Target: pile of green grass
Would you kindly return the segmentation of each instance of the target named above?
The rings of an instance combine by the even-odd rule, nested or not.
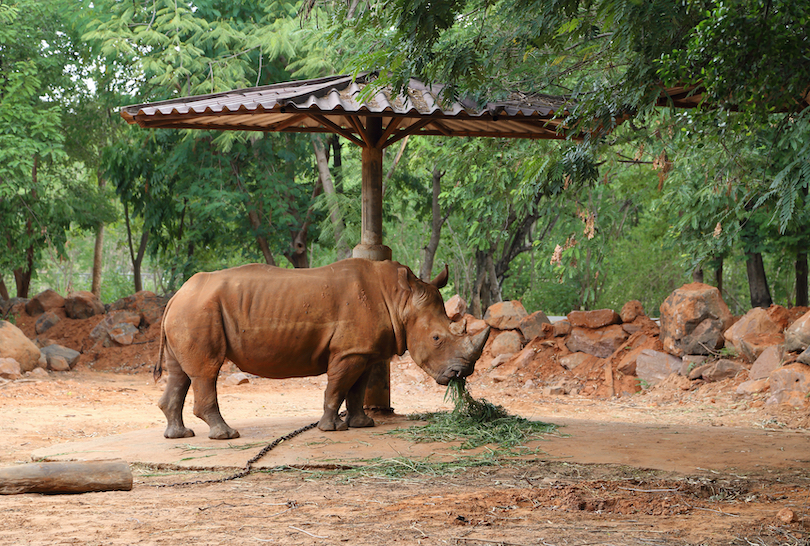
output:
[[[412,442],[462,442],[458,449],[465,450],[487,445],[493,445],[505,451],[504,455],[513,455],[514,450],[521,447],[527,440],[539,438],[543,434],[551,433],[557,430],[556,425],[538,421],[531,421],[521,417],[511,415],[501,406],[495,405],[484,399],[475,399],[468,390],[465,379],[455,379],[450,382],[444,399],[453,401],[454,409],[450,412],[436,412],[410,415],[408,419],[426,421],[427,425],[394,430],[392,433],[409,438]]]

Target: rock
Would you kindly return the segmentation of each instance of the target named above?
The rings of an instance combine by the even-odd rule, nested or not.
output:
[[[571,352],[584,352],[602,358],[607,358],[627,340],[628,334],[618,325],[614,324],[597,330],[593,330],[579,327],[574,327],[566,343],[566,345]]]
[[[619,314],[622,323],[630,323],[640,316],[646,316],[641,302],[637,300],[630,300],[622,308]]]
[[[531,340],[537,337],[546,338],[545,334],[544,325],[550,325],[551,323],[546,314],[542,311],[537,311],[523,318],[519,323],[518,328],[526,340]]]
[[[502,302],[496,303],[489,307],[485,313],[484,320],[488,325],[496,329],[503,330],[513,330],[518,328],[520,321],[528,315],[521,302],[516,300]]]
[[[775,346],[782,346],[784,342],[784,336],[780,333],[752,333],[744,336],[738,340],[740,353],[743,358],[748,362],[754,362],[767,348]]]
[[[3,312],[3,316],[19,315],[21,313],[25,310],[25,305],[28,303],[29,299],[25,298],[13,297],[8,300],[5,304],[5,308]]]
[[[547,396],[565,395],[565,389],[563,385],[557,384],[559,385],[548,386],[543,389],[543,393]]]
[[[486,322],[481,319],[477,319],[473,316],[468,314],[464,316],[467,320],[467,334],[472,335],[479,333],[484,330],[487,326]]]
[[[738,352],[742,352],[741,345],[741,340],[745,337],[755,334],[780,334],[782,330],[780,326],[770,318],[767,310],[758,307],[752,309],[725,331],[724,336],[727,346],[730,345],[735,348]]]
[[[40,349],[30,340],[25,335],[19,328],[9,322],[0,320],[0,357],[12,358],[18,362],[22,373],[30,371],[37,367],[40,359]]]
[[[127,346],[133,344],[134,336],[139,333],[138,328],[127,322],[116,323],[109,331],[108,334],[112,341],[121,346]]]
[[[42,334],[53,326],[58,322],[59,322],[60,318],[57,314],[51,311],[48,311],[41,314],[35,323],[35,330],[37,334]]]
[[[807,348],[809,349],[806,349],[798,356],[796,360],[801,363],[806,365],[810,365],[810,347]]]
[[[766,310],[771,320],[778,325],[781,331],[785,330],[791,323],[791,311],[784,307],[783,306],[774,304]]]
[[[702,365],[692,370],[689,374],[689,379],[693,380],[702,378],[707,381],[718,381],[724,379],[736,377],[740,373],[745,372],[746,368],[736,362],[726,359],[720,359],[718,361]]]
[[[566,320],[556,321],[553,325],[553,333],[554,337],[565,337],[571,333],[572,327],[570,323]]]
[[[572,370],[583,364],[595,361],[598,357],[587,353],[577,352],[559,358],[558,361],[562,366],[568,370]]]
[[[639,379],[650,385],[654,385],[662,381],[673,374],[677,374],[681,368],[682,362],[681,358],[676,357],[666,353],[649,349],[643,349],[636,359],[636,367],[635,372]]]
[[[224,384],[234,386],[250,383],[250,378],[247,373],[242,372],[238,372],[230,375],[225,379]]]
[[[458,321],[465,315],[468,307],[466,302],[457,293],[445,302],[445,310],[448,317],[453,321]]]
[[[64,359],[70,370],[76,363],[80,356],[79,352],[61,345],[53,344],[41,349],[42,353],[46,356],[49,368],[56,370],[53,359],[57,357]]]
[[[684,355],[682,358],[682,364],[680,369],[678,373],[682,376],[688,377],[690,372],[694,369],[703,365],[706,363],[709,357],[706,355]]]
[[[63,356],[56,354],[49,357],[48,362],[48,368],[53,371],[62,372],[68,372],[71,368],[69,363],[67,359]]]
[[[735,392],[740,395],[751,395],[763,392],[767,390],[769,385],[768,379],[757,379],[755,380],[749,380],[742,383],[738,386]]]
[[[772,346],[765,349],[754,362],[749,372],[749,379],[756,380],[767,379],[773,371],[781,367],[783,359],[782,350],[781,346]]]
[[[771,406],[783,404],[790,405],[796,407],[802,407],[806,404],[808,391],[810,393],[810,366],[799,363],[795,363],[780,368],[772,373],[769,378],[771,396],[766,401],[766,406]]]
[[[167,297],[158,296],[150,291],[141,291],[116,301],[110,305],[110,311],[126,310],[138,314],[141,318],[143,325],[148,326],[160,321],[169,298]],[[139,324],[134,325],[139,327]]]
[[[26,376],[34,378],[48,378],[49,376],[47,370],[43,367],[38,367],[31,371],[26,373]]]
[[[490,345],[490,351],[493,356],[496,356],[504,354],[514,354],[520,351],[523,347],[521,336],[518,332],[510,331],[505,331],[497,335]]]
[[[621,318],[616,312],[611,309],[600,309],[602,310],[582,311],[572,311],[567,316],[568,320],[573,327],[587,328],[592,329],[598,329],[607,326],[621,323]]]
[[[65,301],[65,309],[68,317],[74,319],[85,319],[100,314],[104,314],[106,310],[98,297],[90,292],[81,291],[71,294]]]
[[[20,364],[15,358],[0,358],[0,378],[8,380],[14,380],[22,378],[22,372]]]
[[[700,283],[692,283],[683,286],[672,293],[660,307],[660,338],[665,352],[677,356],[688,354],[707,354],[724,346],[723,333],[732,325],[733,318],[717,288]]]
[[[35,316],[47,311],[64,307],[65,303],[65,299],[55,291],[49,288],[39,293],[25,305],[26,312],[31,316]]]
[[[141,321],[141,316],[133,311],[123,310],[116,310],[109,313],[96,325],[90,333],[89,337],[96,342],[102,342],[104,346],[108,346],[112,340],[110,336],[112,330],[118,326],[125,323],[137,328]]]
[[[807,312],[786,329],[784,333],[785,337],[785,350],[791,352],[804,351],[810,344],[810,312]]]
[[[795,513],[789,508],[786,507],[779,510],[776,515],[777,519],[784,524],[789,524],[794,522],[798,520]]]

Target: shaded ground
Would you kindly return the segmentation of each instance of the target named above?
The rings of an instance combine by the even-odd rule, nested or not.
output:
[[[359,468],[335,470],[321,468],[269,469],[232,482],[181,487],[155,487],[162,484],[224,476],[229,472],[189,472],[170,465],[134,464],[134,490],[63,496],[19,495],[0,498],[0,544],[392,544],[589,544],[643,545],[652,544],[809,544],[810,520],[810,435],[796,426],[808,418],[802,411],[765,412],[758,404],[733,397],[727,384],[689,393],[665,385],[646,394],[604,401],[579,397],[544,397],[534,390],[479,378],[471,381],[472,392],[525,417],[564,424],[563,433],[535,445],[541,449],[518,462],[486,460],[482,455],[463,464],[441,465],[393,450],[391,439],[370,428],[354,432],[353,444],[368,447],[369,460]],[[162,389],[145,373],[95,372],[85,363],[76,371],[36,381],[24,380],[0,385],[0,466],[29,462],[33,451],[124,433],[134,434],[174,451],[170,441],[160,439],[164,418],[155,405]],[[248,385],[220,386],[222,413],[234,424],[271,419],[299,423],[318,418],[324,382],[322,378],[277,381],[253,379]],[[392,400],[399,414],[442,409],[444,389],[427,381],[421,371],[394,364]],[[310,431],[267,455],[266,465],[297,446],[341,448],[340,434]],[[273,438],[267,436],[258,446],[255,438],[233,458],[243,463]],[[188,449],[197,466],[206,468],[206,452]],[[206,427],[189,413],[186,422],[204,437]]]

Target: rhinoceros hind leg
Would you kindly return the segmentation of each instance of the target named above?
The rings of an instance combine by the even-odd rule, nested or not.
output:
[[[195,415],[207,423],[210,429],[208,437],[211,439],[233,439],[239,437],[239,432],[228,425],[224,420],[220,412],[217,400],[216,387],[216,375],[212,378],[206,377],[196,377],[192,379],[192,384],[194,391],[194,406],[193,411]]]
[[[166,417],[168,424],[163,437],[170,438],[185,438],[194,436],[194,431],[184,426],[182,412],[186,396],[191,383],[189,376],[182,370],[179,364],[171,354],[167,352],[166,366],[168,371],[168,378],[166,387],[158,405]]]
[[[326,411],[317,425],[320,430],[325,431],[344,431],[348,429],[349,425],[345,422],[335,415],[336,416],[329,416]]]
[[[364,372],[349,390],[346,400],[347,412],[348,412],[347,423],[349,427],[354,428],[372,427],[375,426],[374,420],[366,415],[364,408],[365,395],[370,374],[370,369]]]

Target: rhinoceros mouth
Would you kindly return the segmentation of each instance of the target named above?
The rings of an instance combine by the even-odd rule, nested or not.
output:
[[[472,367],[457,365],[448,368],[444,371],[435,379],[438,384],[447,386],[452,379],[467,377],[472,373],[473,369]]]

